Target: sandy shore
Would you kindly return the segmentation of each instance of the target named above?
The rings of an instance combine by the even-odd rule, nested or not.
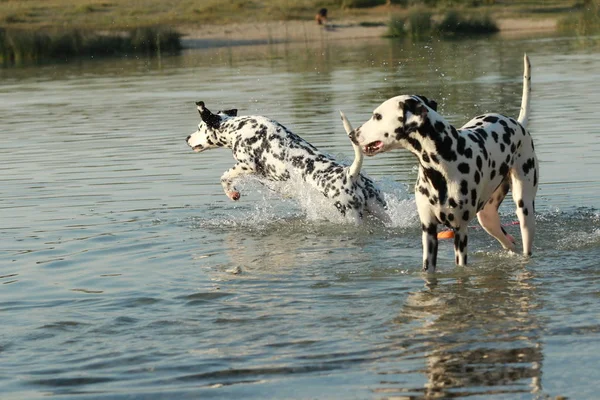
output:
[[[334,21],[326,27],[320,26],[313,21],[284,21],[220,25],[207,25],[195,28],[188,27],[179,30],[185,35],[182,39],[184,47],[191,48],[216,47],[273,43],[318,41],[323,40],[357,39],[382,37],[386,31],[385,20],[374,21],[368,26],[361,25],[359,21],[348,20],[340,21]],[[540,32],[551,32],[556,30],[557,23],[556,19],[516,19],[497,19],[501,35],[525,35]]]

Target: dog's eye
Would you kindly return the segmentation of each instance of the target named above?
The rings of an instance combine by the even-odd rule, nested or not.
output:
[[[373,115],[373,119],[377,120],[381,120],[382,119],[382,115],[378,113],[374,113]]]

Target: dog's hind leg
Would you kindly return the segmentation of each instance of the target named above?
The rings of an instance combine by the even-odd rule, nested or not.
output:
[[[224,190],[226,195],[232,200],[236,201],[240,199],[240,194],[234,186],[233,184],[233,180],[241,176],[251,174],[255,172],[251,167],[246,164],[242,163],[238,163],[224,173],[221,177],[221,184]]]
[[[479,222],[486,232],[498,240],[504,248],[513,251],[515,250],[514,238],[508,235],[501,226],[500,219],[498,213],[498,208],[504,199],[510,188],[509,181],[507,177],[494,192],[482,210],[477,213],[477,215]]]
[[[528,256],[532,254],[532,249],[535,232],[535,205],[534,201],[537,190],[537,161],[534,157],[530,159],[532,165],[527,174],[519,174],[513,170],[512,179],[512,185],[513,199],[517,207],[516,212],[519,220],[523,244],[523,254]]]

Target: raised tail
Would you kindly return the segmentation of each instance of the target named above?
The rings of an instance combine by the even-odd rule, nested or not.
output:
[[[518,120],[525,128],[527,125],[530,112],[530,104],[531,82],[531,68],[530,61],[527,55],[525,53],[524,58],[524,67],[523,84],[523,88],[522,101]]]
[[[354,180],[359,176],[362,166],[363,158],[363,154],[360,147],[355,144],[355,143],[351,141],[353,148],[354,148],[355,158],[348,170],[348,175],[350,179]],[[353,129],[350,123],[342,111],[340,111],[341,118],[345,129],[349,136]]]

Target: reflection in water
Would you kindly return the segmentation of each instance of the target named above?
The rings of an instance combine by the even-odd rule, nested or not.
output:
[[[406,325],[419,324],[401,346],[416,346],[425,358],[425,368],[426,382],[423,389],[410,388],[409,391],[422,392],[410,398],[450,398],[480,395],[537,392],[541,391],[541,365],[543,357],[540,335],[540,323],[533,311],[538,305],[536,288],[532,283],[533,274],[524,269],[499,266],[492,272],[455,278],[438,280],[434,278],[427,279],[425,289],[411,294],[398,317],[394,321],[401,330]],[[401,389],[390,384],[376,392],[406,392],[406,388]]]

